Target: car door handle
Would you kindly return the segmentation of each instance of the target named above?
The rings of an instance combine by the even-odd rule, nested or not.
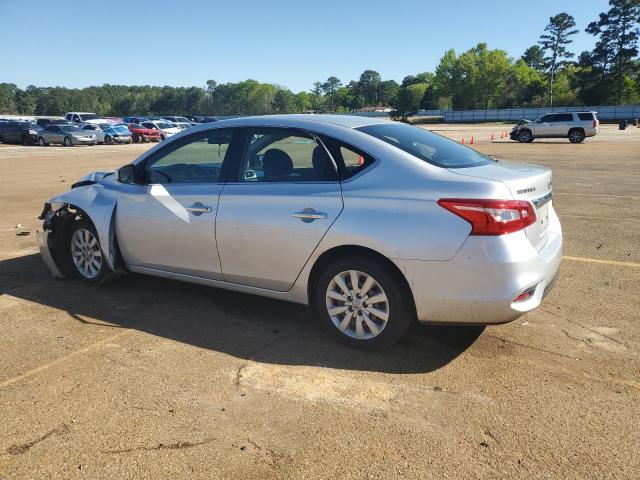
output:
[[[211,213],[212,211],[212,207],[203,205],[202,203],[198,202],[197,202],[192,205],[188,207],[186,207],[186,210],[192,213],[197,216],[202,214],[205,213]]]
[[[324,212],[320,212],[315,210],[311,208],[306,208],[299,212],[295,212],[291,214],[293,217],[301,219],[304,222],[311,222],[318,219],[326,219],[328,215]]]

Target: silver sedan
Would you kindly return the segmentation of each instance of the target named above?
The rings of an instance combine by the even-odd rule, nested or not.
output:
[[[47,202],[43,212],[44,228],[39,240],[44,260],[56,276],[72,276],[96,284],[131,271],[265,296],[315,306],[324,325],[338,337],[355,346],[366,348],[385,346],[397,340],[414,321],[459,324],[496,324],[510,321],[537,307],[554,283],[562,255],[562,234],[559,220],[552,206],[551,171],[545,167],[495,160],[428,131],[409,125],[359,117],[314,115],[247,117],[206,124],[181,132],[115,172],[97,172],[83,178],[72,190]]]
[[[39,145],[44,146],[51,144],[61,144],[65,146],[74,146],[80,144],[95,145],[98,141],[94,132],[90,131],[86,131],[74,125],[50,125],[38,131],[38,141]]]

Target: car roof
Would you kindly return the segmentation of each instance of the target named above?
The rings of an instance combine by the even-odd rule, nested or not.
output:
[[[249,126],[253,125],[270,126],[285,126],[292,127],[306,125],[319,124],[336,125],[349,128],[356,128],[364,126],[391,122],[385,119],[359,116],[343,115],[317,114],[288,114],[284,115],[271,115],[248,117],[243,117],[225,120],[220,120],[216,122],[216,126],[239,126],[244,125]]]

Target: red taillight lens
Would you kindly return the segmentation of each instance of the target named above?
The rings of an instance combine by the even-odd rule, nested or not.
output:
[[[501,235],[521,230],[536,222],[536,214],[533,206],[529,201],[515,200],[492,200],[470,199],[439,199],[439,205],[464,219],[472,225],[471,235]]]

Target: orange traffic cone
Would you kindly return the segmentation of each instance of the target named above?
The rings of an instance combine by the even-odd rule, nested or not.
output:
[[[461,144],[464,145],[465,143],[464,136],[461,140]]]
[[[470,144],[474,144],[474,138],[472,135],[470,142]]]

